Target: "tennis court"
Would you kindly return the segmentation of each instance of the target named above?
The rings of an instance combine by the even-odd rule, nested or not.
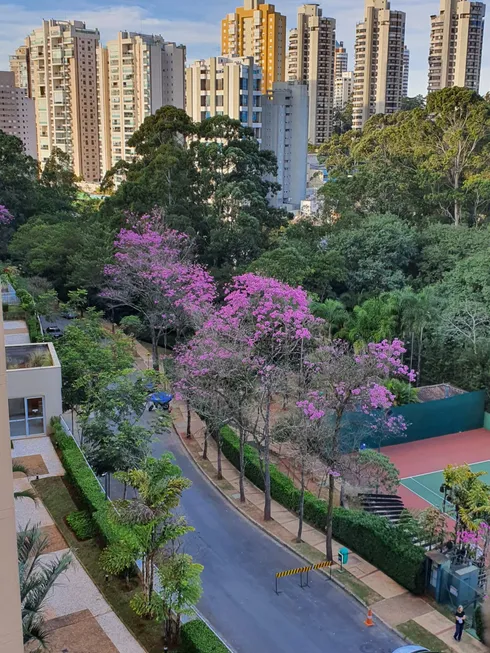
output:
[[[428,504],[442,509],[444,499],[440,489],[443,482],[443,470],[448,464],[459,465],[468,463],[473,471],[486,471],[488,476],[482,478],[490,484],[490,432],[485,429],[475,430],[382,448],[382,453],[388,456],[400,472],[401,484],[398,493],[403,500],[406,507],[420,509],[427,508]],[[451,513],[450,506],[446,504],[446,512]]]

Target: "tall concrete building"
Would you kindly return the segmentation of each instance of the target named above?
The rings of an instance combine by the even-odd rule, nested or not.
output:
[[[196,122],[200,122],[208,118],[220,115],[225,115],[241,122],[244,127],[248,127],[253,129],[255,137],[260,141],[262,125],[262,111],[261,100],[262,72],[260,66],[254,62],[253,57],[224,57],[220,56],[194,62],[186,71],[186,110],[189,116]]]
[[[402,93],[402,97],[404,98],[408,97],[409,78],[410,58],[410,51],[405,44],[403,59],[403,74]]]
[[[153,36],[129,32],[119,32],[116,39],[108,42],[106,47],[99,46],[97,51],[99,120],[99,132],[102,175],[120,160],[130,161],[134,155],[134,149],[128,146],[128,141],[145,119],[163,106],[171,105],[184,110],[185,104],[185,46],[167,42],[160,36]]]
[[[97,182],[100,178],[100,166],[97,103],[97,76],[96,51],[99,41],[99,32],[95,29],[87,29],[85,23],[77,21],[44,20],[42,26],[36,29],[26,38],[25,45],[16,51],[16,55],[11,61],[11,68],[19,80],[23,74],[28,76],[29,95],[35,102],[38,160],[43,166],[54,147],[70,154],[75,174],[88,182]]]
[[[354,73],[351,71],[347,71],[342,73],[340,78],[336,78],[335,83],[334,106],[335,110],[342,110],[351,101],[354,81]]]
[[[446,87],[457,86],[479,91],[484,29],[485,4],[481,2],[471,2],[467,0],[441,0],[439,14],[431,16],[431,27],[429,61],[428,91],[432,92]]]
[[[0,72],[0,130],[10,135],[17,136],[24,144],[25,154],[37,159],[36,134],[34,101],[27,97],[27,88],[19,88],[15,86],[15,76],[13,72]]]
[[[335,79],[340,79],[343,73],[348,71],[348,54],[347,50],[344,46],[343,40],[342,42],[336,42],[335,47],[335,65],[334,69]]]
[[[0,300],[0,586],[2,594],[2,608],[0,612],[0,651],[7,653],[24,653],[23,641],[17,552],[16,523],[14,505],[14,494],[12,470],[11,445],[9,434],[9,419],[5,347],[2,306]]]
[[[365,0],[364,20],[358,24],[356,30],[354,87],[353,92],[353,129],[361,129],[370,116],[378,113],[392,113],[400,109],[403,89],[403,63],[405,39],[405,12],[391,10],[389,0]]]
[[[272,4],[262,4],[257,0],[244,0],[244,6],[236,9],[235,13],[228,14],[222,22],[221,47],[221,55],[236,57],[254,57],[255,62],[262,67],[262,91],[272,88],[274,82],[285,80],[286,32],[286,17],[277,12]]]
[[[261,149],[272,151],[276,154],[278,173],[275,179],[282,187],[278,194],[271,198],[271,205],[278,207],[283,207],[289,210],[295,210],[300,208],[301,202],[306,196],[307,159],[308,145],[308,88],[306,84],[299,82],[274,83],[272,90],[262,97],[262,134]]]
[[[31,97],[30,63],[30,52],[28,46],[22,46],[16,49],[16,54],[9,57],[10,61],[10,68],[14,75],[14,83],[16,87],[26,89],[28,97]]]
[[[335,52],[336,48],[335,33],[336,22],[333,18],[323,17],[321,8],[316,4],[305,4],[298,9],[298,24],[296,29],[291,30],[289,39],[288,80],[296,80],[307,84],[309,96],[309,142],[314,145],[318,145],[326,141],[332,135],[333,125],[334,91],[335,71]]]

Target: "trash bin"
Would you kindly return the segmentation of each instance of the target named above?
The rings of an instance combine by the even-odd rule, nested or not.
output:
[[[338,556],[338,560],[341,565],[343,565],[347,564],[349,551],[346,547],[342,547],[339,551]]]

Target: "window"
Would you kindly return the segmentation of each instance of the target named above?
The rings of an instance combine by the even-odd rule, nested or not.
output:
[[[43,398],[17,398],[8,400],[9,411],[10,437],[18,437],[42,434],[45,433],[44,421]]]

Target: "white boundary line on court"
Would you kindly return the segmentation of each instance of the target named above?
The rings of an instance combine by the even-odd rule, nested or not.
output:
[[[420,474],[412,475],[411,476],[400,479],[400,481],[407,480],[411,478],[415,478],[423,476],[425,476],[437,473],[443,473],[444,469],[440,470],[435,470],[433,471]],[[471,468],[472,465],[476,465],[484,463],[490,463],[490,459],[488,460],[484,460],[472,463],[460,463],[460,465],[468,464]],[[459,465],[454,465],[455,467]]]

